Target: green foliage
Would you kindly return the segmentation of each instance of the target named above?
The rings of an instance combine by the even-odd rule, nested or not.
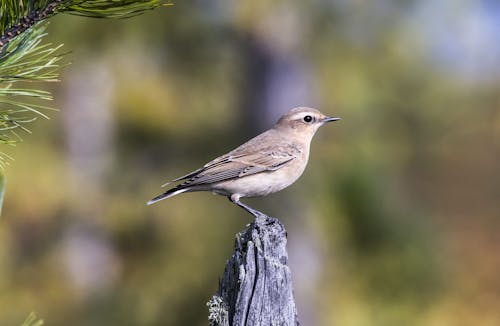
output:
[[[35,0],[29,1],[7,0],[0,0],[0,35],[4,36],[10,28],[14,27],[23,28],[23,24],[30,28],[33,24],[46,19],[57,13],[62,12],[90,17],[105,18],[123,18],[133,16],[145,11],[150,10],[167,3],[161,0]]]
[[[0,0],[0,32],[2,36],[6,33],[8,29],[20,23],[23,18],[43,9],[52,1],[48,0],[31,1],[7,0]]]
[[[68,1],[67,5],[63,5],[60,10],[72,14],[98,18],[124,18],[134,16],[143,12],[143,11],[155,9],[157,7],[164,4],[163,1],[157,0],[134,1],[134,0],[94,0],[90,1]]]
[[[48,118],[42,111],[51,110],[49,106],[41,105],[40,101],[52,100],[51,94],[43,90],[15,87],[21,82],[48,81],[56,81],[58,76],[58,70],[62,56],[56,54],[62,45],[53,46],[49,43],[42,44],[46,24],[42,23],[34,28],[30,29],[6,45],[0,55],[0,143],[7,144],[13,144],[20,140],[17,130],[29,131],[26,125],[34,121],[39,117]],[[0,156],[0,167],[5,162]]]
[[[94,0],[90,1],[80,0],[0,0],[0,144],[13,145],[21,140],[19,130],[29,133],[28,125],[33,122],[39,117],[48,118],[44,111],[54,109],[45,103],[52,100],[52,94],[40,88],[40,82],[53,82],[58,80],[62,57],[59,51],[62,46],[43,42],[47,25],[47,19],[58,13],[65,13],[98,18],[124,18],[133,16],[147,10],[151,10],[163,4],[162,0]],[[27,326],[43,326],[43,320],[38,319],[35,314],[31,313],[22,325]],[[5,189],[5,176],[0,172],[0,215]],[[0,151],[0,167],[1,171],[9,162],[10,156]]]
[[[54,109],[43,102],[52,100],[52,95],[48,92],[39,88],[38,84],[29,84],[30,87],[17,87],[20,83],[25,85],[29,82],[50,82],[57,81],[62,57],[59,53],[62,44],[56,45],[49,43],[42,43],[46,28],[46,19],[60,12],[98,18],[123,18],[133,16],[147,10],[151,10],[165,3],[160,0],[94,0],[90,1],[80,0],[33,0],[29,1],[7,0],[0,0],[0,144],[6,144],[13,145],[22,139],[17,131],[30,132],[27,126],[39,117],[49,118],[43,111]],[[0,151],[0,169],[4,168],[11,160],[10,156]],[[2,174],[0,186],[0,210],[4,191],[4,178]]]
[[[137,1],[131,0],[95,0],[91,1],[77,0],[45,0],[25,2],[21,1],[3,0],[0,4],[0,46],[2,46],[0,53],[0,144],[14,144],[21,139],[17,131],[22,130],[29,133],[27,125],[35,121],[38,117],[48,118],[42,111],[53,109],[51,107],[39,103],[52,100],[51,94],[36,87],[24,88],[14,87],[14,83],[23,82],[42,81],[49,82],[57,80],[62,56],[58,52],[62,45],[42,44],[46,27],[45,20],[58,12],[101,18],[123,18],[136,15],[146,10],[151,10],[165,3],[160,0]],[[0,167],[4,167],[8,162],[6,154],[0,154]]]

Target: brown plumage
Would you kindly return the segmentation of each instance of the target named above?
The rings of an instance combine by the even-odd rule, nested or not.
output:
[[[264,196],[287,187],[297,180],[303,172],[308,162],[310,142],[315,133],[320,126],[327,122],[339,120],[339,118],[327,117],[317,110],[310,108],[300,107],[291,110],[280,118],[272,128],[253,138],[230,152],[211,161],[195,171],[173,180],[171,182],[184,181],[178,185],[149,201],[148,205],[184,192],[201,191],[209,191],[226,196],[234,203],[245,209],[256,217],[261,216],[260,212],[240,202],[239,198]]]

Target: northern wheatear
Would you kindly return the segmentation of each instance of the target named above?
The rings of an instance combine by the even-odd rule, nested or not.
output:
[[[318,128],[327,122],[336,121],[341,118],[330,117],[323,114],[316,109],[304,107],[299,107],[291,110],[282,116],[274,126],[228,153],[213,160],[197,170],[171,181],[185,181],[149,201],[148,205],[184,192],[203,191],[208,191],[228,197],[230,201],[243,208],[256,217],[262,216],[262,213],[241,202],[239,198],[265,196],[283,189],[295,182],[302,174],[308,162],[311,141]]]

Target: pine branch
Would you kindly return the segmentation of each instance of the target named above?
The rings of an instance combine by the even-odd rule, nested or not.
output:
[[[59,51],[62,45],[43,44],[42,40],[45,35],[46,20],[56,14],[63,13],[99,18],[123,18],[130,17],[169,3],[164,0],[0,0],[0,144],[7,144],[12,145],[21,140],[18,131],[30,132],[27,126],[39,117],[48,118],[42,111],[53,109],[49,106],[38,103],[52,100],[52,95],[48,92],[35,88],[13,87],[20,82],[50,82],[57,81],[62,57]],[[2,171],[11,159],[8,155],[0,151],[0,210],[4,191],[4,181]]]
[[[166,1],[160,0],[30,0],[25,1],[19,0],[2,0],[0,3],[0,48],[11,41],[17,36],[23,33],[36,24],[60,12],[96,18],[125,18],[137,15],[148,10],[152,10],[161,5],[170,5]]]
[[[51,94],[42,90],[17,88],[13,87],[14,83],[22,81],[42,81],[46,82],[57,81],[62,56],[58,53],[62,45],[42,44],[42,40],[45,35],[46,24],[43,22],[57,13],[64,13],[99,18],[124,18],[136,15],[159,6],[169,4],[162,0],[0,0],[0,144],[14,144],[20,140],[17,130],[29,131],[26,125],[33,122],[39,117],[48,118],[41,110],[50,110],[52,107],[33,103],[42,100],[52,100]],[[0,169],[7,163],[7,156],[0,154]]]
[[[0,40],[0,48],[11,41],[17,36],[20,35],[26,31],[31,27],[56,13],[56,9],[66,0],[54,0],[50,1],[44,0],[23,2],[25,1],[3,0],[0,7],[0,29],[1,33]]]
[[[14,144],[21,139],[17,131],[20,130],[30,133],[26,125],[33,122],[39,117],[48,118],[42,111],[51,110],[51,107],[39,104],[40,100],[45,101],[52,100],[51,93],[42,90],[21,88],[14,87],[15,83],[30,81],[57,81],[60,64],[61,56],[57,54],[62,45],[54,46],[50,43],[42,44],[46,24],[43,23],[21,35],[5,46],[0,56],[0,143],[9,144]],[[7,161],[5,156],[0,155],[0,167],[4,166]]]
[[[126,18],[134,16],[148,10],[152,10],[162,5],[169,5],[172,3],[160,0],[144,0],[140,1],[128,0],[83,0],[79,1],[68,1],[73,3],[60,8],[60,11],[72,14],[98,18]]]

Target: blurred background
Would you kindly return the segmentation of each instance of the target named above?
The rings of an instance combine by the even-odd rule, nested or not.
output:
[[[252,221],[250,216],[224,198],[203,193],[186,194],[147,208],[145,202],[161,192],[162,183],[188,172],[271,126],[282,113],[295,106],[306,105],[344,119],[321,129],[313,142],[309,166],[302,178],[290,188],[266,198],[247,200],[251,205],[281,219],[288,230],[288,245],[299,317],[303,325],[367,326],[372,325],[500,325],[500,316],[500,70],[500,5],[496,0],[349,1],[183,1],[127,20],[99,20],[61,15],[52,18],[48,40],[64,44],[70,66],[63,70],[60,83],[50,85],[60,112],[50,113],[51,121],[38,121],[23,143],[7,152],[16,159],[6,171],[8,182],[0,229],[0,325],[19,325],[32,310],[51,325],[207,325],[207,300],[215,293],[227,259],[232,254],[234,235]]]

